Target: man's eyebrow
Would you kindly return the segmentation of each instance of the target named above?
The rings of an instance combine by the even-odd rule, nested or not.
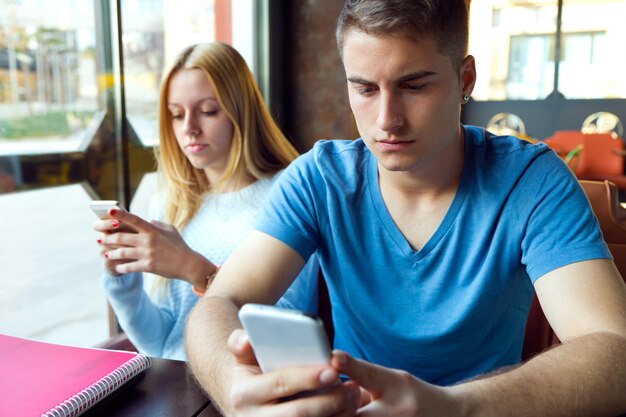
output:
[[[415,81],[424,78],[437,74],[436,73],[435,71],[419,71],[417,72],[411,73],[403,76],[396,80],[398,83],[402,83],[411,81]]]
[[[410,73],[400,77],[395,81],[398,83],[403,83],[411,81],[414,81],[428,77],[436,74],[436,71],[418,71],[416,72]],[[363,79],[359,77],[349,77],[348,81],[352,83],[368,85],[366,84],[373,84],[373,82]]]
[[[366,80],[361,78],[355,77],[349,77],[348,80],[349,82],[359,84],[372,84],[372,82]]]

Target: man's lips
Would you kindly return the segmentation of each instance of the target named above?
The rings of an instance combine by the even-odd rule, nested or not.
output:
[[[405,148],[411,145],[415,141],[409,140],[377,140],[376,143],[379,147],[385,150],[400,150]]]
[[[404,143],[409,143],[413,142],[413,140],[409,140],[391,139],[377,139],[376,142],[381,143],[389,144]]]

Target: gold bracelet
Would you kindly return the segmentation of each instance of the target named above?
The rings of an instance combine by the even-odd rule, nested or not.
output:
[[[199,290],[194,286],[192,286],[192,290],[195,295],[199,297],[202,297],[206,291],[209,285],[213,280],[219,271],[221,267],[222,266],[216,265],[216,269],[210,274],[206,276],[206,285],[204,289],[205,290]]]

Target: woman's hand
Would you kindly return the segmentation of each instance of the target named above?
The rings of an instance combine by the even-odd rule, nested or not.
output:
[[[104,264],[105,268],[110,275],[119,275],[116,269],[116,266],[123,263],[131,261],[125,259],[109,260],[107,254],[111,251],[120,247],[119,245],[114,245],[110,239],[105,238],[105,236],[115,233],[136,233],[136,231],[129,226],[122,223],[118,220],[111,218],[109,219],[102,219],[95,222],[93,227],[100,235],[97,240],[99,247],[101,257],[104,259]]]
[[[171,225],[156,221],[148,222],[133,214],[126,211],[116,210],[110,210],[111,220],[101,220],[94,225],[95,229],[103,233],[99,240],[101,247],[101,253],[105,259],[105,266],[108,271],[116,275],[132,272],[148,272],[165,277],[174,277],[186,280],[200,288],[206,285],[206,276],[212,273],[216,267],[208,260],[198,253],[189,248],[176,228]]]
[[[248,416],[253,417],[293,415],[346,417],[354,415],[358,405],[360,392],[358,386],[352,382],[341,383],[337,372],[329,366],[291,367],[263,374],[258,365],[245,332],[240,329],[233,331],[228,341],[229,348],[236,358],[231,384],[230,406],[235,416],[243,417]],[[309,391],[325,389],[318,394],[310,394]],[[306,391],[307,395],[297,396]]]

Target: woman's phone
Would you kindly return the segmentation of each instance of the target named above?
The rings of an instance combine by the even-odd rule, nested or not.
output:
[[[239,317],[244,329],[248,334],[251,345],[263,373],[290,366],[324,365],[329,363],[331,352],[330,346],[321,320],[299,311],[286,309],[274,306],[257,304],[246,304],[239,310]]]
[[[120,207],[118,201],[112,200],[94,200],[89,203],[89,206],[96,215],[102,220],[110,218],[108,214],[109,210],[114,209],[120,210]]]

